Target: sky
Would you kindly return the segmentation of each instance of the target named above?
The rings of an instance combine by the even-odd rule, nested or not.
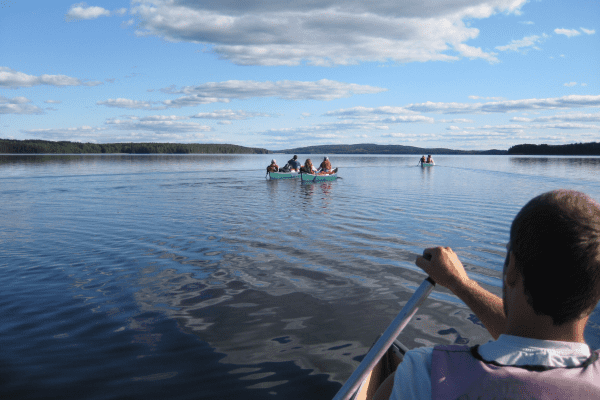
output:
[[[600,30],[600,3],[596,0],[335,0],[198,0],[101,0],[86,2],[61,1],[0,0],[0,138],[103,143],[128,142],[221,143],[277,150],[316,145],[369,143],[472,150],[503,149],[521,143],[558,144],[600,141]]]

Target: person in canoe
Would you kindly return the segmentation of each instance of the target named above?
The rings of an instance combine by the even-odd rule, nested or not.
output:
[[[431,155],[428,155],[426,162],[426,163],[430,164],[434,164],[434,161]]]
[[[522,208],[512,222],[502,276],[502,298],[491,293],[469,278],[458,256],[448,247],[427,248],[415,261],[436,283],[447,288],[468,305],[495,340],[479,346],[447,346],[423,347],[408,351],[397,368],[379,387],[375,399],[536,399],[600,399],[600,350],[591,351],[584,338],[584,329],[591,314],[600,299],[600,205],[583,193],[569,190],[556,190],[535,197]]]
[[[290,168],[290,172],[299,172],[300,168],[301,168],[301,164],[298,160],[298,156],[294,154],[293,158],[288,161],[287,166],[288,164]]]
[[[267,172],[278,172],[279,170],[279,168],[277,164],[275,159],[272,159],[271,163],[267,168]]]
[[[332,169],[331,162],[330,162],[328,157],[324,157],[324,159],[320,165],[320,166],[317,171],[320,175],[322,175],[333,174],[337,172],[337,167],[336,169]]]
[[[301,172],[309,174],[315,174],[317,171],[312,162],[311,159],[307,159],[305,162],[304,166],[301,167]]]
[[[425,155],[423,155],[420,160],[419,163],[419,164],[423,164],[427,162],[426,161]]]

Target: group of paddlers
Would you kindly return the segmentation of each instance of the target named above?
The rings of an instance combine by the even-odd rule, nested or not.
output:
[[[434,161],[431,155],[428,155],[427,158],[423,155],[420,160],[419,163],[422,164],[434,164]]]
[[[267,168],[267,172],[300,172],[309,174],[313,174],[324,175],[333,174],[337,172],[337,168],[333,169],[328,157],[325,156],[318,169],[315,167],[310,159],[306,159],[306,160],[303,166],[298,160],[298,156],[294,154],[293,158],[288,161],[285,166],[280,169],[277,164],[275,159],[272,160],[270,165]]]

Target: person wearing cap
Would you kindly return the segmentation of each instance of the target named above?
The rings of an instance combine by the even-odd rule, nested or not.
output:
[[[328,157],[324,157],[324,159],[320,165],[318,172],[320,172],[320,174],[331,174],[336,172],[332,170],[332,167]]]
[[[279,168],[277,164],[275,159],[272,159],[271,163],[267,168],[267,172],[278,172],[279,170]]]
[[[298,160],[298,156],[294,154],[293,158],[288,161],[288,165],[290,166],[290,171],[293,172],[299,172],[300,168],[301,168],[301,164]]]

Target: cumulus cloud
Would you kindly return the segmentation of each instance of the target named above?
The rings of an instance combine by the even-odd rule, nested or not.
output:
[[[0,95],[0,114],[24,114],[28,115],[35,114],[45,114],[39,107],[29,104],[32,101],[24,97],[7,98]]]
[[[122,98],[118,98],[116,99],[110,99],[103,101],[99,101],[95,104],[104,105],[108,107],[120,108],[131,109],[144,109],[151,110],[155,109],[153,105],[157,102],[145,101],[140,101]]]
[[[570,38],[571,37],[577,36],[581,34],[582,33],[575,29],[568,29],[558,28],[553,31],[557,34],[559,34],[564,35]]]
[[[44,103],[51,104],[59,104],[62,102],[59,100],[47,100],[43,102],[46,102]]]
[[[178,89],[174,87],[161,89],[162,92],[172,94],[185,94],[202,101],[207,100],[211,102],[219,101],[224,102],[234,99],[245,99],[257,97],[274,97],[287,100],[330,100],[349,97],[356,94],[371,94],[383,92],[387,89],[366,85],[353,84],[324,79],[317,81],[267,81],[263,82],[255,81],[243,81],[233,80],[221,82],[211,82],[196,86],[186,86]]]
[[[35,129],[21,130],[21,132],[27,134],[28,136],[48,140],[58,140],[81,141],[84,139],[94,142],[100,135],[104,129],[88,126],[80,126],[82,127],[63,128],[41,129]]]
[[[377,0],[367,2],[356,0],[325,0],[317,2],[311,0],[283,1],[260,0],[249,2],[240,2],[209,0],[200,2],[184,0],[134,0],[131,12],[138,20],[138,36],[155,35],[171,41],[184,41],[208,45],[209,49],[223,58],[240,65],[299,65],[304,63],[322,66],[354,64],[367,61],[398,62],[452,61],[463,57],[497,62],[496,55],[466,44],[479,35],[479,30],[468,25],[465,21],[487,18],[497,13],[518,14],[526,0],[470,0],[441,2],[433,0],[408,0],[400,2]]]
[[[547,39],[549,36],[545,34],[540,35],[542,36],[537,35],[527,36],[522,39],[518,40],[513,40],[507,45],[494,47],[500,51],[505,51],[526,52],[530,48],[541,50],[537,45]]]
[[[581,27],[581,31],[589,35],[595,34],[595,30],[592,29],[592,30]]]
[[[92,81],[86,82],[79,79],[63,75],[49,75],[45,74],[38,76],[29,75],[22,72],[19,72],[7,67],[0,67],[0,87],[16,88],[23,87],[30,87],[40,85],[63,86],[94,86],[102,84],[102,82],[96,81]]]
[[[518,122],[557,122],[561,123],[566,122],[600,122],[600,113],[565,113],[563,114],[558,114],[550,116],[545,116],[532,118],[520,117],[515,117],[511,118],[511,121]]]
[[[495,102],[481,103],[438,103],[430,102],[413,104],[403,107],[409,110],[419,112],[432,112],[450,114],[470,114],[493,113],[504,113],[521,111],[551,109],[562,109],[586,107],[600,107],[600,95],[570,95],[557,98],[511,100]]]
[[[89,6],[85,3],[79,3],[71,6],[71,7],[65,17],[67,21],[76,20],[86,20],[95,19],[102,16],[110,16],[110,11],[98,6]]]
[[[505,99],[502,97],[485,97],[473,95],[468,96],[469,99],[479,100],[477,99],[486,100],[494,100],[498,101],[503,100]]]
[[[311,126],[306,126],[291,128],[271,129],[260,133],[260,134],[274,136],[285,136],[308,135],[314,135],[323,132],[331,132],[338,135],[346,133],[350,131],[357,130],[369,131],[370,130],[389,130],[388,126],[372,122],[367,122],[351,120],[347,121],[342,121],[331,123],[316,124]]]
[[[161,92],[168,94],[184,94],[186,95],[172,100],[166,100],[162,102],[140,101],[120,98],[97,102],[97,104],[113,107],[132,109],[140,109],[157,110],[195,106],[219,102],[228,103],[233,100],[242,100],[259,97],[274,97],[285,100],[318,100],[325,101],[348,97],[359,94],[370,94],[383,92],[387,89],[365,85],[346,83],[324,79],[317,81],[279,81],[275,82],[241,81],[235,80],[220,82],[211,82],[195,86],[186,86],[181,88],[171,87],[161,89]]]
[[[576,86],[577,84],[577,82],[567,82],[569,83],[564,83],[564,86],[569,87]]]
[[[200,113],[193,115],[192,118],[207,119],[212,119],[224,121],[240,120],[244,120],[252,118],[261,117],[268,117],[271,115],[264,113],[257,113],[247,112],[240,110],[235,111],[230,109],[223,110],[217,110],[212,112],[208,112]]]
[[[140,117],[131,116],[123,119],[116,118],[107,120],[105,123],[112,128],[123,130],[138,131],[150,131],[156,133],[190,133],[207,132],[212,131],[212,127],[192,122],[182,122],[182,120],[186,120],[190,117],[180,116],[163,116],[158,115],[140,118]]]
[[[374,123],[386,124],[405,123],[433,123],[434,119],[430,117],[426,117],[401,107],[396,107],[386,106],[375,108],[371,108],[359,106],[347,109],[343,109],[327,112],[324,116],[330,116],[337,117],[340,119],[345,118],[360,119]]]

